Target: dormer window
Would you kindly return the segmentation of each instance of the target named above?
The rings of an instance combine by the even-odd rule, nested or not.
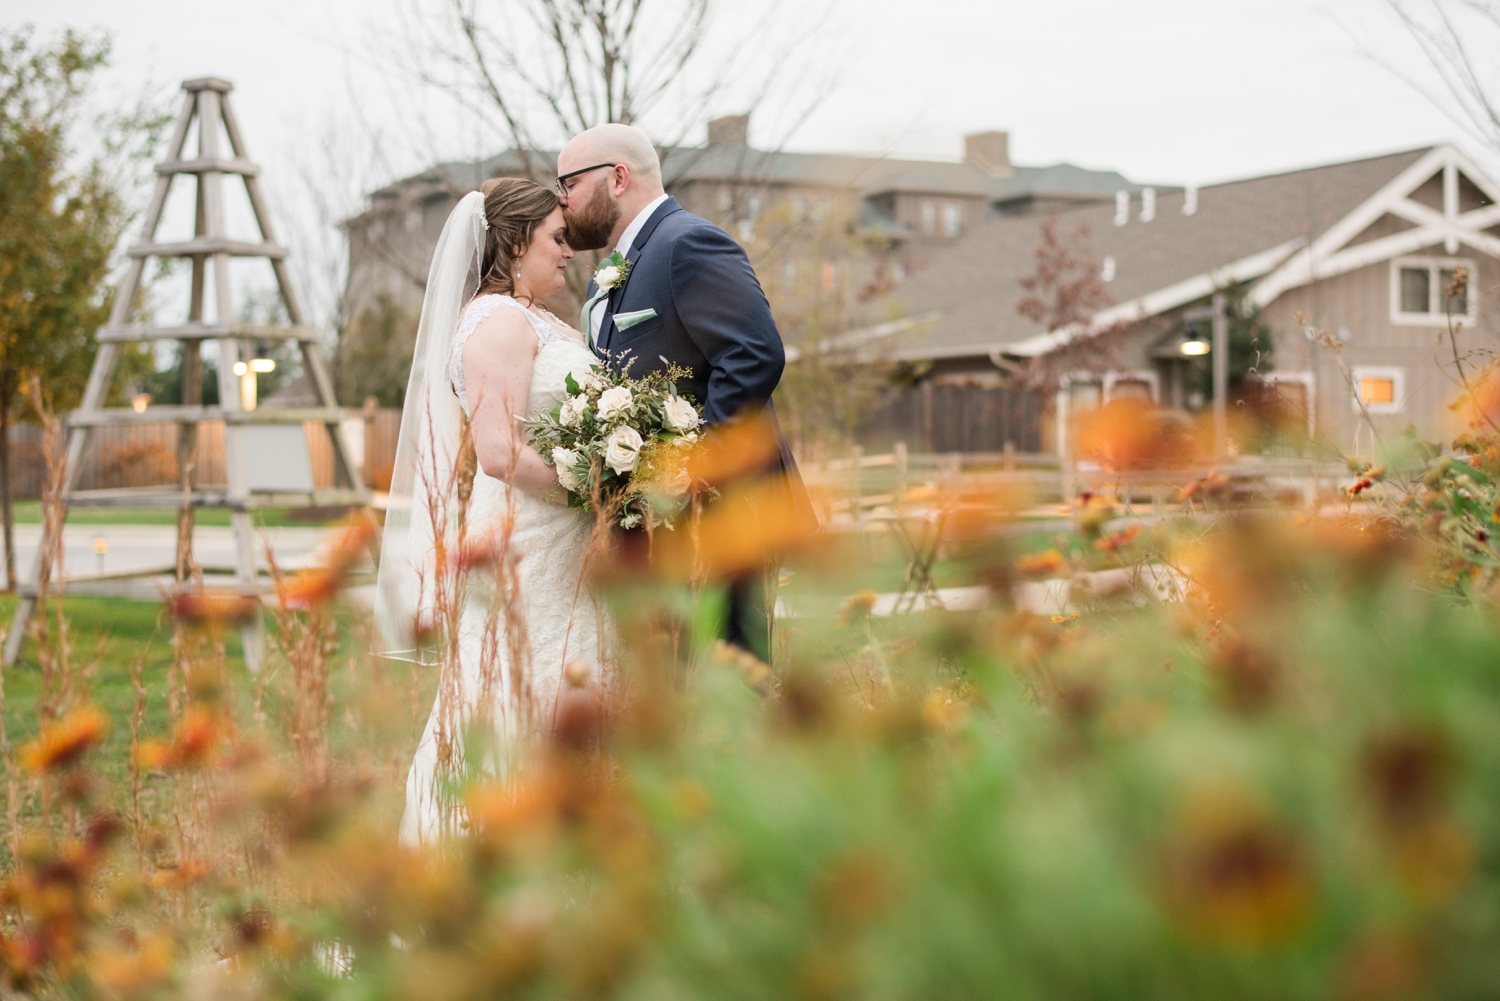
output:
[[[949,238],[956,238],[962,234],[962,211],[961,206],[955,203],[948,203],[943,208],[943,234]]]
[[[942,238],[953,239],[962,235],[963,227],[963,207],[961,203],[929,199],[922,201],[920,208],[921,228],[923,236],[930,238]]]

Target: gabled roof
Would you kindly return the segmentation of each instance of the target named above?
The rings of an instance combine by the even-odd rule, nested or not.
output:
[[[396,197],[412,187],[429,187],[435,192],[455,193],[476,190],[483,181],[496,176],[524,176],[522,160],[516,151],[508,150],[494,156],[476,161],[448,161],[437,163],[418,173],[395,181],[371,193],[370,198],[375,201]],[[532,154],[533,163],[546,169],[556,162],[556,153],[541,151]]]
[[[873,156],[766,151],[743,145],[672,148],[663,153],[663,175],[669,189],[674,183],[724,181],[848,188],[868,197],[893,191],[1006,200],[1042,193],[1109,198],[1118,190],[1138,191],[1140,186],[1113,171],[1091,170],[1064,163],[1045,167],[1015,166],[1011,177],[995,177],[968,162],[901,159]],[[521,157],[513,150],[483,160],[442,162],[371,193],[374,200],[393,197],[415,186],[429,186],[436,191],[471,191],[488,177],[522,173]],[[532,155],[546,170],[555,161],[556,153],[543,151]]]
[[[893,157],[766,151],[740,144],[668,150],[663,159],[663,171],[669,185],[675,181],[753,181],[792,185],[848,187],[870,197],[889,192],[913,192],[978,197],[1001,201],[1030,194],[1055,193],[1109,197],[1119,190],[1139,190],[1140,186],[1114,171],[1091,170],[1064,163],[1045,167],[1014,166],[1010,177],[995,177],[969,162],[901,159]]]
[[[1131,199],[1128,222],[1115,225],[1115,204],[1084,206],[1058,214],[1059,234],[1065,239],[1080,229],[1087,231],[1087,248],[1096,261],[1114,260],[1114,277],[1105,287],[1117,305],[1097,318],[1101,324],[1157,313],[1210,294],[1217,287],[1264,277],[1351,215],[1384,188],[1442,147],[1413,150],[1204,187],[1197,192],[1196,212],[1187,216],[1183,211],[1188,192],[1181,190],[1158,192],[1154,219],[1141,221],[1141,200]],[[895,296],[911,315],[941,315],[887,345],[903,357],[949,357],[998,352],[1023,355],[1042,353],[1065,342],[1067,335],[1049,332],[1016,313],[1023,277],[1033,274],[1042,218],[994,218],[981,223],[904,283]]]

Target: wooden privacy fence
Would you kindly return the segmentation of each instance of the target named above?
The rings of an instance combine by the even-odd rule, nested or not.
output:
[[[134,488],[176,484],[178,477],[176,454],[177,426],[173,424],[96,427],[83,457],[78,489]],[[343,427],[367,485],[381,492],[389,487],[402,411],[392,408],[346,409]],[[39,499],[45,474],[40,427],[22,423],[10,429],[12,496],[17,499]],[[218,487],[226,483],[223,422],[200,423],[195,460],[199,484]],[[304,424],[315,488],[326,489],[334,485],[334,455],[328,433],[323,424]]]

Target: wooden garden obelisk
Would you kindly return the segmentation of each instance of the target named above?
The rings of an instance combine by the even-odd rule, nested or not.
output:
[[[369,497],[343,437],[332,383],[317,348],[317,332],[306,326],[286,269],[287,250],[276,243],[268,210],[229,100],[232,84],[220,78],[189,79],[166,159],[155,167],[158,177],[139,242],[129,249],[130,262],[107,325],[97,332],[98,351],[79,409],[68,416],[65,497],[69,504],[180,507],[178,546],[170,565],[180,586],[190,586],[193,513],[204,506],[230,510],[235,543],[234,582],[241,593],[259,595],[264,587],[257,571],[251,511],[271,507],[324,507],[368,504]],[[142,489],[77,490],[76,482],[92,428],[163,422],[178,425],[178,485]],[[104,407],[121,344],[176,339],[181,345],[183,397],[179,403],[135,409]],[[295,341],[318,404],[314,407],[258,407],[251,391],[255,344]],[[135,325],[130,322],[147,262],[153,258],[190,258],[193,273],[187,319],[178,326]],[[276,326],[236,322],[229,260],[236,257],[269,260],[287,322]],[[195,234],[187,241],[156,242],[170,186],[179,178],[196,185]],[[226,485],[209,488],[200,483],[194,465],[200,423],[225,422]],[[259,243],[230,240],[225,229],[225,177],[242,179],[260,236]],[[331,439],[336,479],[331,489],[314,489],[304,425],[321,425]],[[14,662],[21,649],[33,605],[41,558],[39,554],[25,583],[3,654],[5,666]],[[218,406],[202,404],[202,343],[207,340],[218,345]],[[243,629],[245,657],[252,670],[258,669],[264,645],[263,624],[259,616]],[[184,148],[195,123],[197,154],[189,159]],[[142,576],[167,572],[165,565],[142,570]],[[206,302],[212,292],[213,322],[206,319]]]

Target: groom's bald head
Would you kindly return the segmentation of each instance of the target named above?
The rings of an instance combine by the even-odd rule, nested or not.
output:
[[[558,172],[560,176],[600,163],[618,163],[628,166],[632,185],[653,197],[662,193],[662,176],[660,162],[655,147],[642,131],[629,125],[610,123],[586,130],[569,141],[558,156]]]
[[[619,242],[624,229],[643,209],[664,193],[659,159],[652,143],[639,129],[621,124],[605,124],[578,134],[562,149],[557,160],[562,209],[568,230],[568,240],[575,250],[599,249]]]

